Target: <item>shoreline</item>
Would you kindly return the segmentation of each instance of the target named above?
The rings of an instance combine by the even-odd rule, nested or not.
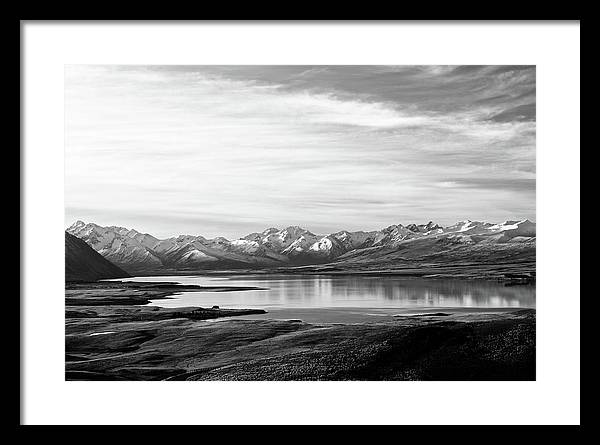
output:
[[[129,317],[139,321],[162,320],[172,318],[186,318],[198,320],[254,314],[263,314],[267,312],[261,309],[222,309],[217,306],[210,308],[197,307],[165,308],[147,305],[152,300],[166,299],[179,292],[189,291],[224,292],[235,290],[252,290],[263,289],[256,287],[240,287],[187,285],[165,282],[138,282],[104,281],[87,283],[65,283],[65,320],[81,318],[102,318],[122,320]]]
[[[390,320],[353,323],[311,323],[298,319],[281,320],[268,318],[266,311],[258,309],[231,309],[191,307],[170,309],[153,306],[140,306],[140,302],[163,298],[182,290],[227,291],[240,288],[153,283],[105,282],[66,284],[65,330],[65,380],[535,380],[535,309],[528,309],[462,313],[436,309],[430,313],[420,310]]]
[[[474,263],[468,263],[451,265],[437,265],[397,268],[392,269],[388,268],[356,269],[340,267],[330,264],[282,267],[271,269],[258,268],[254,269],[242,269],[200,270],[163,269],[147,271],[131,271],[132,277],[167,276],[195,276],[199,275],[219,277],[254,275],[299,275],[312,276],[316,275],[333,276],[390,276],[394,277],[431,279],[489,281],[504,283],[508,285],[534,285],[536,281],[536,267],[535,262],[525,261],[488,264]]]

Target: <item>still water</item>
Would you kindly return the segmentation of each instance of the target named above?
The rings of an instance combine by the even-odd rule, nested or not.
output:
[[[274,275],[233,275],[224,277],[210,276],[173,276],[133,277],[123,281],[164,281],[205,286],[259,287],[265,290],[254,290],[219,292],[183,292],[166,299],[154,300],[149,304],[168,308],[192,306],[209,307],[217,305],[223,308],[260,308],[290,318],[301,313],[304,319],[307,313],[317,313],[325,310],[346,311],[353,310],[357,313],[373,316],[433,309],[476,310],[518,308],[535,308],[535,285],[508,286],[499,282],[475,280],[447,280],[380,276]]]

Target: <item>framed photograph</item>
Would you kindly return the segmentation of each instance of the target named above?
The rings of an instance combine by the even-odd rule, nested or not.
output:
[[[22,22],[22,56],[24,259],[22,299],[22,424],[579,424],[579,140],[580,22],[339,22],[33,22]]]

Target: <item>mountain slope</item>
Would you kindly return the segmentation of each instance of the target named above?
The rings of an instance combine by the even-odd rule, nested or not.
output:
[[[78,281],[95,281],[101,279],[120,278],[127,277],[130,275],[110,262],[83,241],[67,232],[65,232],[65,281],[69,282]]]

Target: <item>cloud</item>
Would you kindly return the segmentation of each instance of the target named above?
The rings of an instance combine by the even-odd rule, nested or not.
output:
[[[527,103],[529,104],[520,105],[507,109],[489,118],[491,120],[497,122],[531,121],[536,121],[536,103]]]
[[[535,114],[530,114],[531,90],[535,91],[535,71],[528,67],[318,67],[72,66],[65,69],[66,166],[65,191],[68,219],[108,216],[118,226],[122,217],[130,226],[164,237],[182,232],[235,237],[269,226],[302,224],[319,231],[384,227],[394,222],[436,219],[443,224],[466,218],[505,219],[506,208],[535,216],[535,184],[530,175],[535,172]]]
[[[536,187],[536,182],[535,178],[508,178],[510,179],[487,177],[488,178],[478,177],[468,177],[466,178],[460,178],[441,181],[437,185],[444,188],[465,188],[483,190],[488,190],[511,191],[527,193],[535,193]]]

